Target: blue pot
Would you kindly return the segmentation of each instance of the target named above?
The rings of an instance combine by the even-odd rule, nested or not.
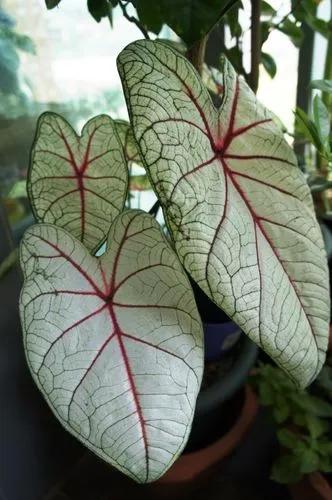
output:
[[[203,323],[205,346],[205,357],[206,361],[215,361],[220,359],[221,355],[228,351],[237,343],[241,336],[242,330],[232,321],[221,323]]]

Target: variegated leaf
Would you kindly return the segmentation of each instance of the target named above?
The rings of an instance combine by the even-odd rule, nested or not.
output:
[[[257,100],[243,79],[239,78],[227,60],[223,62],[223,92],[220,110],[216,109],[198,74],[183,56],[160,42],[138,41],[128,46],[119,56],[118,67],[123,83],[134,132],[143,160],[160,201],[178,254],[188,272],[211,299],[217,304],[302,387],[310,383],[321,369],[327,345],[329,313],[329,290],[326,258],[321,233],[314,214],[311,196],[303,175],[296,165],[295,156],[267,111]]]
[[[99,456],[139,482],[150,482],[162,475],[181,452],[189,435],[196,399],[200,386],[203,365],[202,328],[193,293],[184,270],[153,217],[140,211],[125,211],[117,217],[111,228],[106,252],[99,259],[90,255],[86,248],[68,232],[48,224],[38,224],[26,231],[21,247],[21,261],[25,279],[20,301],[20,311],[26,355],[33,378],[53,411],[64,427]]]
[[[128,185],[128,173],[122,147],[113,122],[110,117],[103,115],[93,118],[83,128],[81,137],[77,136],[71,126],[59,115],[52,113],[45,113],[40,117],[37,128],[35,141],[32,151],[30,168],[28,178],[28,192],[35,216],[38,221],[55,224],[69,231],[83,243],[88,249],[93,251],[104,241],[113,220],[124,207]]]

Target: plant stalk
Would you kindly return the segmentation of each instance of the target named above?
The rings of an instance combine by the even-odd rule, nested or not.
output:
[[[324,79],[331,80],[332,80],[332,32],[330,31],[328,38],[327,50],[325,59],[324,74]],[[327,108],[330,110],[331,106],[331,94],[327,93],[328,92],[323,92],[322,95],[322,99]],[[332,0],[330,0],[330,22],[332,22]]]
[[[305,113],[309,112],[310,103],[312,95],[312,92],[310,88],[311,75],[312,71],[313,51],[314,43],[314,32],[310,26],[303,20],[301,27],[304,37],[299,52],[297,76],[296,103],[296,107],[302,109]],[[302,171],[306,170],[305,159],[306,147],[306,143],[298,133],[294,122],[294,143],[293,145],[295,153],[297,157],[299,166]]]
[[[207,35],[200,40],[194,43],[191,48],[187,51],[187,57],[188,59],[196,69],[201,76],[203,71],[203,66],[205,58],[205,54],[207,41]]]
[[[130,22],[134,23],[141,32],[143,35],[145,39],[150,39],[148,32],[143,25],[138,19],[133,16],[130,16],[127,11],[126,7],[128,2],[124,4],[121,0],[119,0],[119,5],[122,11],[124,17]]]
[[[261,26],[260,22],[261,12],[261,0],[251,0],[251,69],[249,77],[249,84],[252,90],[256,93],[258,88],[259,78],[259,67],[261,59]]]

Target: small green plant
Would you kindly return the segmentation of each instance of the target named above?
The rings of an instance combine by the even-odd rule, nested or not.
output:
[[[308,171],[309,175],[308,182],[313,193],[322,192],[332,187],[332,183],[330,177],[332,166],[332,147],[331,124],[331,111],[325,102],[329,102],[324,96],[332,92],[332,80],[315,80],[311,82],[311,87],[321,91],[323,95],[316,94],[313,100],[312,107],[312,111],[310,116],[299,108],[296,111],[296,119],[297,133],[314,148],[314,154],[312,165],[308,165]]]
[[[331,440],[332,432],[331,420],[332,416],[332,404],[322,396],[313,394],[307,390],[298,390],[289,378],[278,368],[268,364],[261,364],[258,368],[252,380],[258,391],[260,403],[264,406],[268,407],[277,428],[277,436],[282,449],[281,455],[274,464],[271,473],[271,478],[280,483],[295,483],[305,474],[317,471],[327,473],[332,472],[332,444]],[[317,382],[317,388],[320,388],[320,379],[328,377],[330,385],[332,381],[328,376],[326,369],[331,367],[324,367],[323,371]]]

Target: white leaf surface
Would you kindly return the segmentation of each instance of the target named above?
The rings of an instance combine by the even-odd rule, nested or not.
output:
[[[330,306],[327,264],[321,232],[314,215],[311,195],[303,175],[297,166],[295,156],[267,111],[258,101],[243,79],[239,78],[226,59],[223,63],[223,95],[220,110],[214,108],[209,94],[198,75],[186,58],[161,42],[139,41],[128,46],[119,56],[118,67],[122,79],[134,132],[144,163],[161,204],[180,259],[191,276],[211,299],[219,306],[302,387],[310,383],[322,368],[327,344]]]
[[[176,254],[172,250],[154,219],[141,211],[126,211],[114,221],[109,235],[107,251],[100,259],[91,256],[82,244],[67,232],[52,225],[39,224],[26,231],[21,247],[21,261],[25,278],[20,303],[20,311],[27,359],[33,378],[53,411],[65,428],[99,456],[137,481],[146,482],[155,480],[163,474],[181,452],[188,438],[202,375],[203,358],[201,322],[190,285]]]
[[[55,224],[67,230],[76,237],[91,251],[96,250],[105,239],[112,222],[124,207],[128,185],[128,170],[121,143],[112,119],[105,115],[96,116],[84,126],[80,138],[62,117],[54,113],[45,113],[39,118],[34,145],[32,149],[31,160],[27,183],[29,196],[35,216],[38,221]]]

